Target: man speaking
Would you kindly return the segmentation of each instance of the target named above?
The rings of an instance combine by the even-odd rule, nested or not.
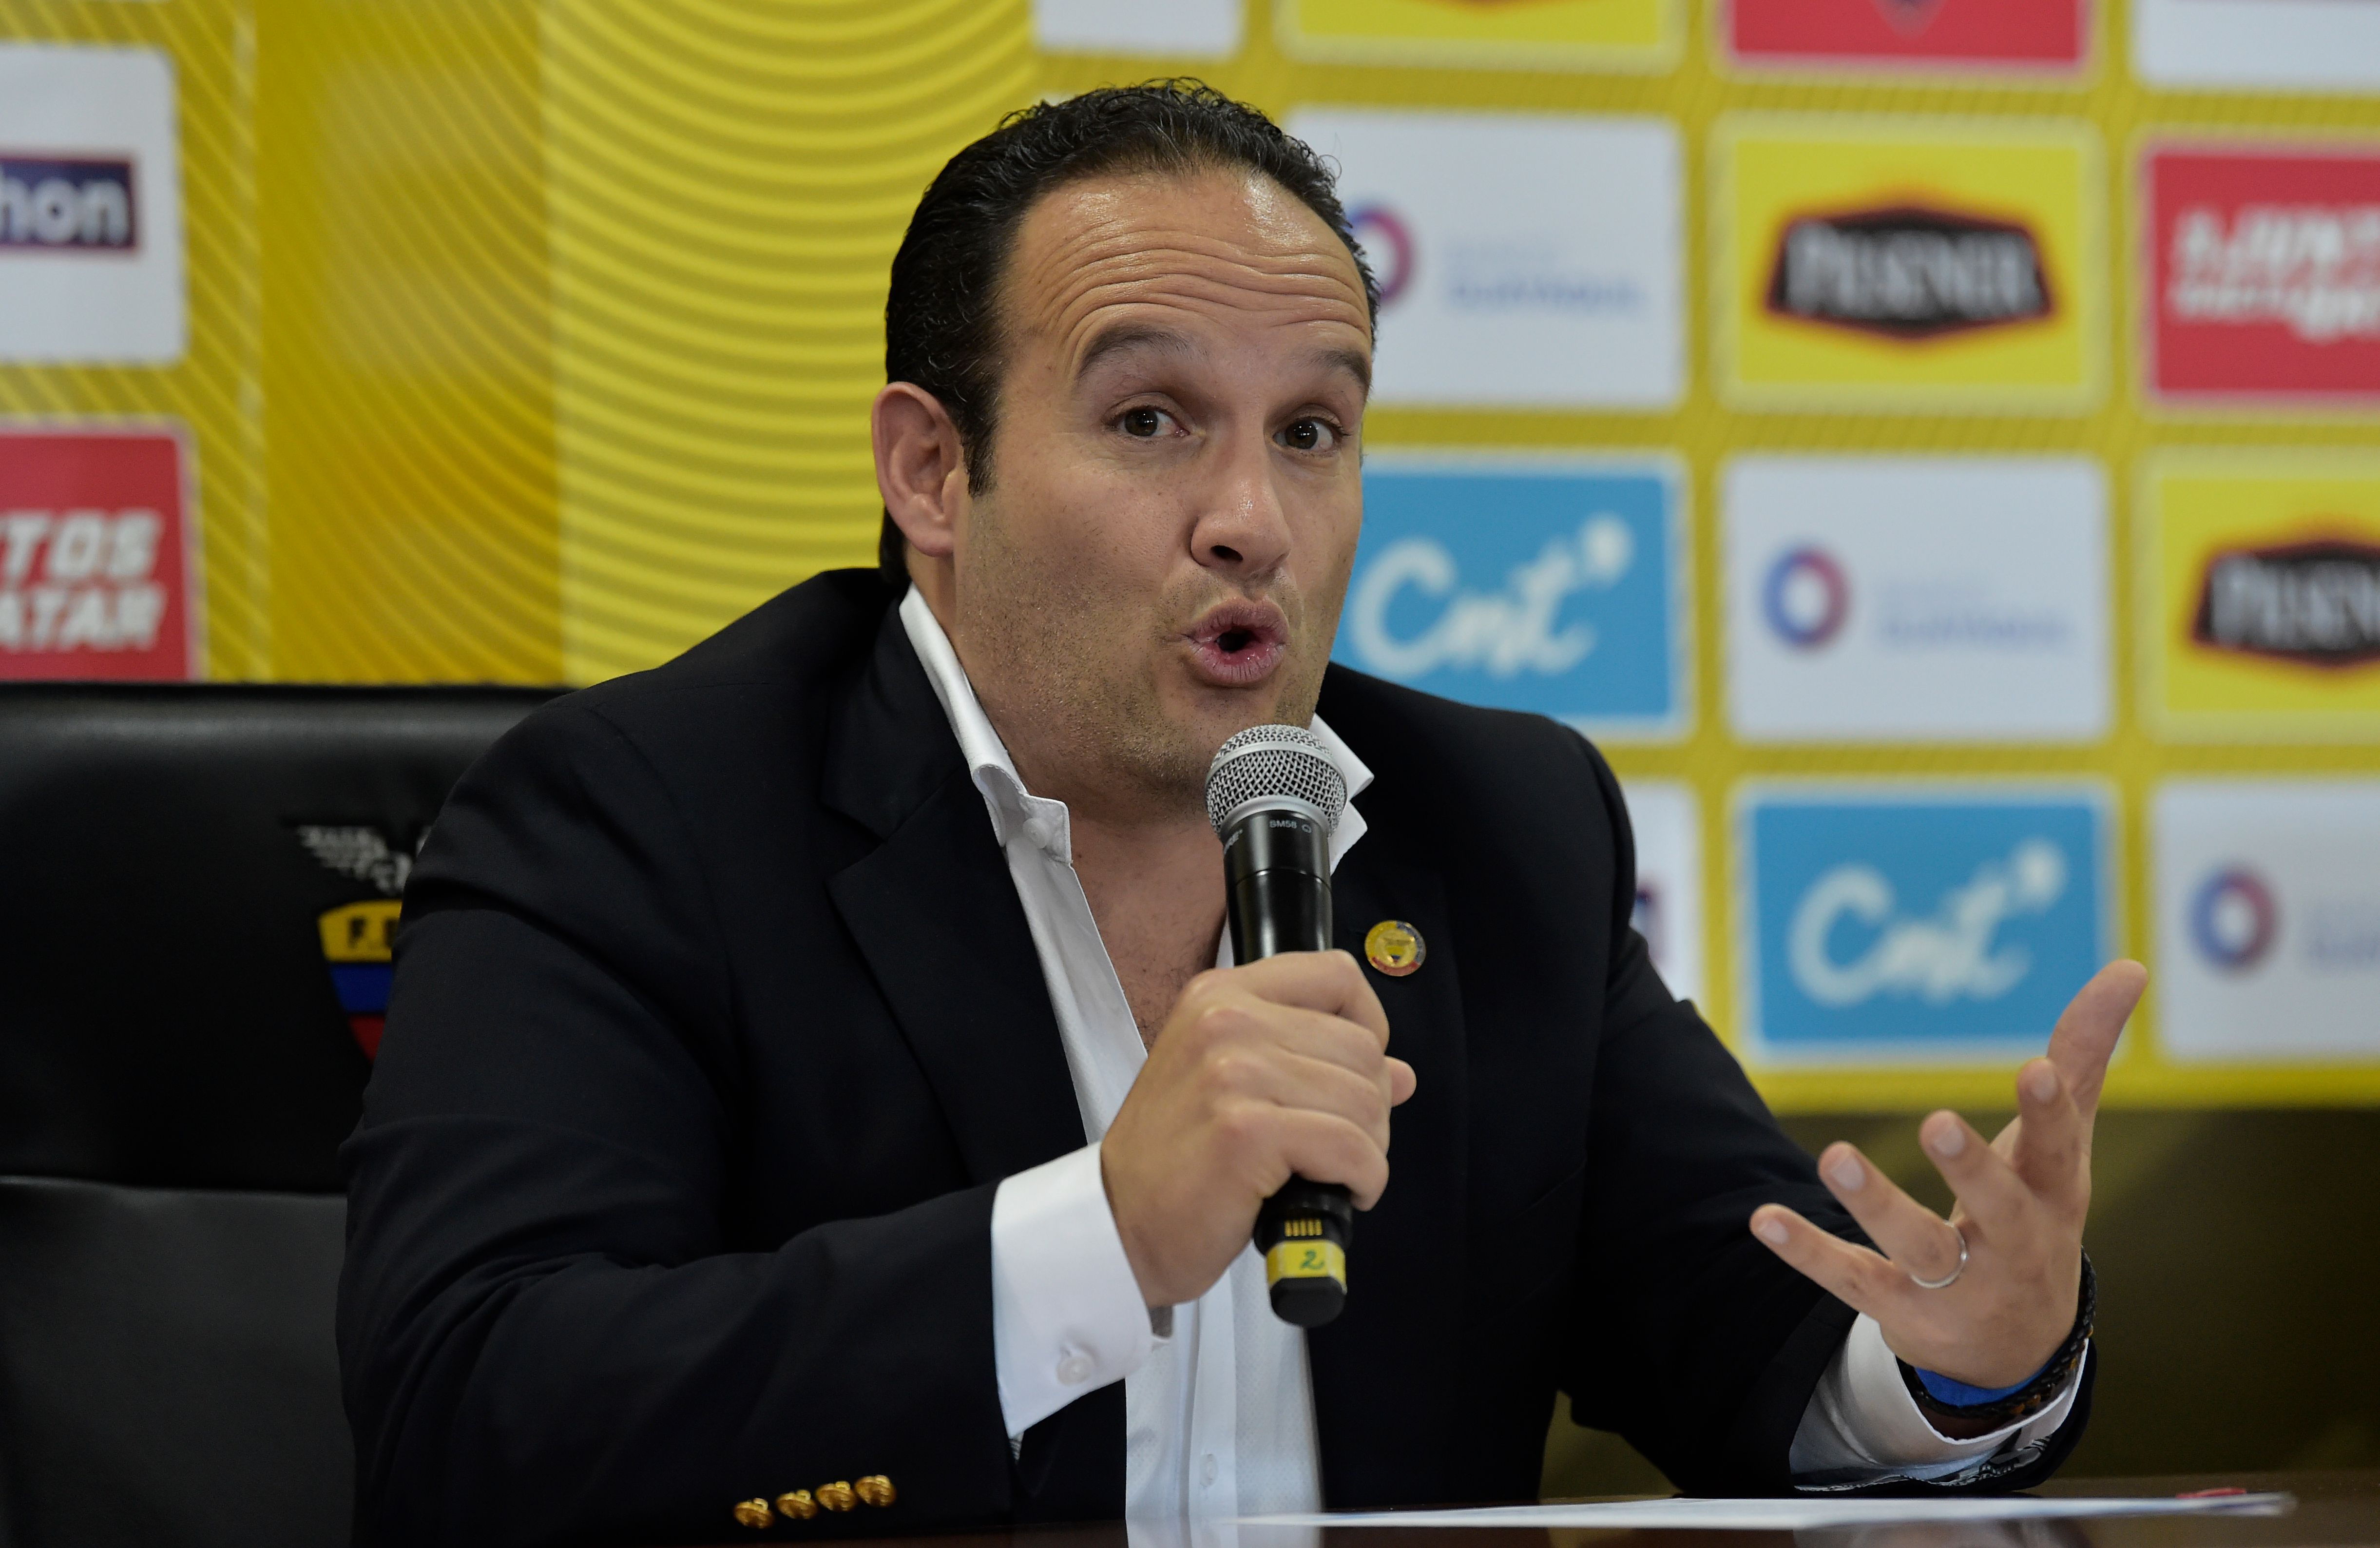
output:
[[[893,265],[872,445],[887,519],[882,572],[832,572],[785,593],[670,664],[559,701],[505,737],[457,787],[412,876],[387,1038],[348,1156],[353,1203],[339,1329],[366,1530],[382,1542],[513,1543],[880,1533],[1085,1518],[1189,1518],[1533,1496],[1556,1394],[1694,1492],[2018,1487],[2045,1478],[2078,1438],[2092,1375],[2083,1225],[2091,1121],[2106,1060],[2143,981],[2131,963],[2104,969],[2016,1079],[2020,1118],[1994,1141],[1940,1112],[1920,1132],[1961,1204],[1946,1223],[1842,1145],[1814,1163],[1787,1140],[1696,1011],[1666,993],[1630,923],[1633,855],[1618,786],[1590,745],[1549,721],[1454,705],[1327,665],[1361,520],[1360,456],[1377,295],[1322,162],[1252,110],[1190,84],[1100,91],[1024,113],[953,158],[926,192]],[[1339,946],[1231,963],[1222,847],[1203,803],[1210,760],[1236,732],[1305,726],[1350,798],[1326,845]],[[1356,1207],[1343,1313],[1309,1332],[1274,1315],[1251,1225],[1293,1176],[1347,1188]]]

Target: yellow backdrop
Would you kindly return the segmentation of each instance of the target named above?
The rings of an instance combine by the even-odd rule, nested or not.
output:
[[[2132,356],[2132,175],[2148,127],[2380,135],[2380,97],[2155,93],[2127,67],[2124,0],[2095,7],[2092,65],[2076,81],[1750,79],[1730,71],[1714,44],[1715,12],[1687,0],[1563,0],[1537,7],[1536,43],[1438,37],[1436,5],[1401,0],[1371,26],[1341,0],[1250,0],[1237,53],[1200,61],[1037,54],[1027,0],[0,0],[0,38],[151,43],[176,64],[188,237],[190,347],[171,368],[0,367],[0,410],[13,415],[173,415],[193,429],[205,531],[209,671],[220,679],[589,681],[658,661],[819,567],[870,562],[877,521],[863,411],[880,372],[883,272],[918,189],[948,153],[1035,96],[1189,69],[1268,109],[1376,104],[1664,115],[1685,137],[1690,388],[1668,412],[1377,409],[1372,446],[1675,451],[1690,473],[1696,721],[1681,740],[1613,748],[1621,774],[1689,783],[1704,810],[1709,1014],[1728,1030],[1738,998],[1727,935],[1729,793],[1753,775],[2031,775],[2099,779],[2120,796],[2120,938],[2148,951],[2143,819],[2152,782],[2172,773],[2380,772],[2369,725],[2283,746],[2166,735],[2172,715],[2221,711],[2230,687],[2173,678],[2164,720],[2143,702],[2143,500],[2201,523],[2220,469],[2186,461],[2192,448],[2350,457],[2375,444],[2371,416],[2183,416],[2145,407]],[[2112,471],[2116,728],[2082,747],[1746,748],[1729,735],[1721,706],[1716,478],[1721,454],[1759,449],[2091,454]],[[1718,332],[1748,276],[1713,271],[1716,240],[1792,176],[1791,134],[1840,133],[1905,154],[1900,115],[1958,119],[1979,198],[2059,183],[2070,221],[2045,243],[2086,310],[1949,389],[1986,391],[2007,371],[2070,383],[2074,413],[1995,416],[1942,409],[1888,417],[1777,408],[1761,392],[1777,349],[1834,349],[1813,368],[1858,389],[1858,348]],[[2119,1103],[2380,1101],[2380,1069],[2181,1069],[2158,1056],[2153,1005],[2110,1086]],[[2004,1071],[1767,1076],[1773,1098],[1803,1108],[2005,1100]],[[2371,472],[2336,474],[2370,507]]]

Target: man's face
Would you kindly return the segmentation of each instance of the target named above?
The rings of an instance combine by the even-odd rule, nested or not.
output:
[[[1214,749],[1249,725],[1309,720],[1335,631],[1361,520],[1359,439],[1372,344],[1362,280],[1342,242],[1295,198],[1263,177],[1214,174],[1102,178],[1065,187],[1034,205],[1021,225],[999,299],[1004,347],[990,466],[954,527],[954,640],[978,692],[1035,789],[1099,810],[1196,801]]]

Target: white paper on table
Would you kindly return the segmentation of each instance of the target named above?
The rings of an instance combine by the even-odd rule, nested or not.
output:
[[[1280,1515],[1239,1518],[1239,1525],[1274,1527],[1481,1527],[1790,1530],[1916,1522],[1960,1522],[2195,1514],[2281,1515],[2293,1509],[2297,1501],[2286,1493],[2187,1496],[2110,1497],[1962,1496],[1905,1498],[1844,1497],[1813,1494],[1774,1498],[1717,1499],[1677,1497],[1649,1500],[1436,1509]]]

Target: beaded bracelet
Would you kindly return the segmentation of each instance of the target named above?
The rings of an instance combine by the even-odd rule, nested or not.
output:
[[[2095,1310],[2095,1275],[2087,1253],[2082,1253],[2077,1314],[2071,1331],[2049,1361],[2034,1375],[2016,1388],[1973,1405],[1948,1402],[1930,1392],[1918,1371],[1904,1360],[1897,1361],[1903,1383],[1921,1410],[1930,1415],[1998,1429],[2031,1418],[2053,1405],[2080,1364],[2093,1335]]]

